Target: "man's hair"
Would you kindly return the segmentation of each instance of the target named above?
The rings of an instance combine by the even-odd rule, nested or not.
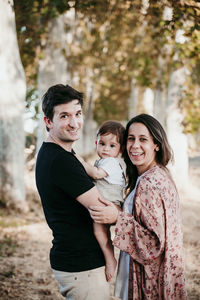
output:
[[[78,100],[79,103],[82,107],[83,103],[83,93],[79,92],[68,85],[58,84],[57,85],[51,86],[43,96],[42,99],[42,109],[44,113],[45,116],[52,121],[54,113],[54,107],[58,105],[70,102],[74,100]]]
[[[97,137],[100,136],[110,134],[112,134],[116,136],[118,141],[120,144],[120,150],[123,150],[123,144],[125,128],[124,127],[120,122],[111,120],[107,120],[109,121],[105,121],[100,127],[97,133]]]

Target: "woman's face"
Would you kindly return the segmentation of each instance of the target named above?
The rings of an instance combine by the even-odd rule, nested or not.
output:
[[[156,153],[159,149],[159,148],[154,142],[152,137],[147,128],[144,124],[140,123],[133,123],[129,128],[127,142],[126,146],[128,155],[132,163],[137,167],[138,173],[140,175],[146,171],[150,169],[156,165],[156,158],[155,160]]]

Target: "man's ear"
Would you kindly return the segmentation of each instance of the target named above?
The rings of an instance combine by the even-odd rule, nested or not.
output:
[[[97,141],[96,139],[95,144],[97,147]]]
[[[47,128],[51,129],[52,127],[52,122],[48,117],[44,116],[44,121]]]

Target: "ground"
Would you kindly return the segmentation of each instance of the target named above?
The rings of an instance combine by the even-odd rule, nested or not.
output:
[[[18,215],[8,214],[6,210],[1,207],[0,212],[0,300],[12,299],[29,300],[59,300],[64,299],[59,293],[57,284],[55,281],[50,268],[48,255],[51,244],[51,233],[46,224],[39,201],[35,192],[34,186],[31,185],[32,177],[27,177],[28,197],[31,204],[31,211],[25,215]],[[190,184],[188,184],[187,191],[180,191],[181,201],[181,209],[183,226],[185,255],[186,275],[189,300],[195,300],[200,299],[200,225],[199,221],[200,209],[200,155],[190,159]],[[111,286],[111,291],[113,291],[114,279]]]

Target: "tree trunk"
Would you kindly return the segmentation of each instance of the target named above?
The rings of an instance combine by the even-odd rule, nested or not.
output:
[[[143,94],[143,105],[144,109],[147,114],[153,115],[153,111],[154,99],[154,93],[152,89],[148,88],[146,88]]]
[[[179,104],[182,97],[183,88],[185,79],[185,70],[186,69],[182,68],[175,71],[170,75],[170,79],[168,89],[168,102],[167,125],[167,131],[170,144],[174,152],[174,156],[175,164],[171,168],[172,173],[178,186],[184,190],[188,185],[188,170],[187,137],[183,132],[183,128],[182,123],[184,116],[180,113]]]
[[[16,33],[15,18],[13,6],[13,1],[0,0],[0,26],[1,30],[0,49],[0,64],[1,68],[0,73],[0,88],[1,92],[0,111],[0,202],[8,207],[18,209],[24,211],[28,211],[28,206],[25,200],[24,166],[24,151],[25,139],[23,121],[23,116],[25,103],[26,85],[24,72],[20,58]]]
[[[56,84],[71,84],[71,77],[67,69],[67,61],[65,56],[66,46],[66,38],[67,38],[64,26],[65,26],[65,15],[61,15],[57,18],[49,21],[48,28],[48,40],[44,41],[45,45],[42,54],[43,58],[39,61],[38,74],[38,89],[40,102],[39,111],[40,116],[39,121],[37,136],[37,142],[36,151],[38,151],[43,141],[46,137],[46,129],[43,120],[43,113],[41,107],[42,97],[49,87]]]
[[[85,107],[84,114],[84,123],[83,127],[82,136],[80,140],[76,142],[75,147],[74,149],[80,154],[86,158],[95,152],[95,144],[97,128],[97,124],[94,120],[93,118],[94,100],[94,83],[92,79],[93,77],[92,71],[88,68],[86,71],[85,90],[85,102],[84,109]]]
[[[157,87],[154,93],[154,105],[153,112],[154,116],[162,125],[166,130],[166,120],[167,102],[168,101],[167,94],[167,90],[163,87]]]
[[[128,118],[129,120],[135,116],[137,114],[138,110],[139,94],[139,88],[136,84],[135,80],[133,79],[131,83],[131,91],[130,96],[128,102],[129,106],[128,104]]]

